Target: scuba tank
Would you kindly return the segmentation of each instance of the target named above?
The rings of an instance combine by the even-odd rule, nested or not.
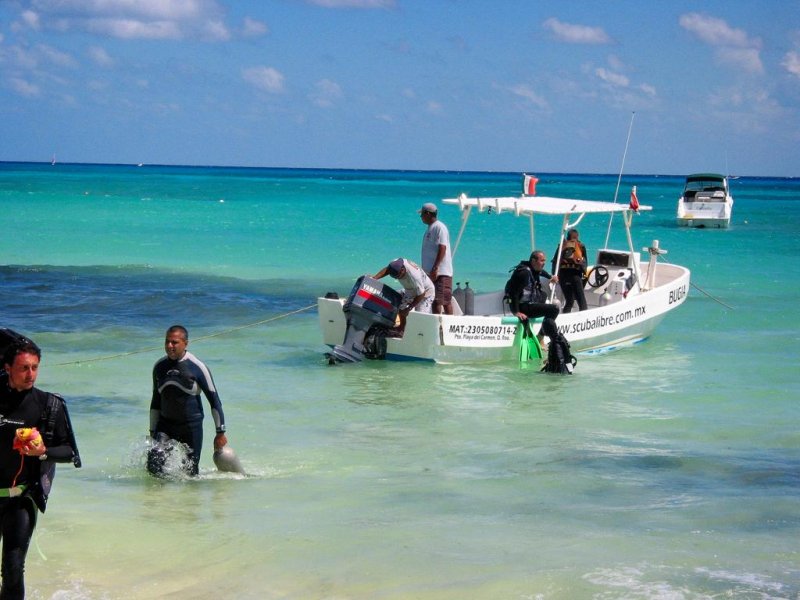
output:
[[[465,297],[464,289],[460,288],[460,282],[457,282],[457,287],[452,293],[452,298],[456,301],[458,305],[461,309],[464,314],[466,314]]]
[[[469,282],[467,282],[464,290],[465,302],[465,306],[464,313],[468,315],[474,315],[474,290],[469,287]]]

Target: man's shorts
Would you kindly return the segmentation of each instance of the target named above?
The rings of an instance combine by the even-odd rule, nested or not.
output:
[[[438,276],[434,283],[435,287],[435,302],[442,306],[447,306],[451,303],[452,295],[452,276]]]

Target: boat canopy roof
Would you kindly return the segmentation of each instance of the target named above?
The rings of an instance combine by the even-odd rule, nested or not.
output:
[[[468,207],[477,206],[480,211],[490,210],[494,212],[511,212],[518,216],[526,216],[534,214],[561,215],[592,213],[621,213],[632,209],[626,204],[598,201],[536,196],[470,198],[462,194],[457,198],[448,198],[441,200],[445,204],[458,205],[462,211]],[[651,206],[639,205],[639,211],[651,210]]]
[[[686,176],[686,181],[711,180],[715,180],[722,181],[727,178],[723,175],[715,173],[697,173]]]

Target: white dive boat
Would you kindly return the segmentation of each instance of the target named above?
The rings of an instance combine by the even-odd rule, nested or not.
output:
[[[534,196],[487,198],[470,198],[463,195],[454,199],[444,199],[443,203],[459,207],[462,214],[462,225],[453,251],[454,256],[473,208],[480,213],[503,213],[530,219],[531,248],[534,248],[534,215],[563,215],[563,231],[578,224],[585,215],[620,213],[625,228],[628,248],[624,250],[598,249],[595,265],[591,267],[585,290],[588,310],[559,314],[556,323],[571,345],[572,353],[597,353],[636,343],[647,338],[667,313],[683,303],[689,291],[690,273],[686,267],[656,261],[666,251],[660,249],[657,239],[644,251],[650,256],[642,263],[639,252],[634,251],[630,228],[634,210],[624,204]],[[443,363],[455,363],[494,360],[519,360],[521,345],[525,342],[518,319],[512,316],[502,290],[475,294],[472,314],[437,315],[410,312],[402,338],[386,338],[385,358],[396,360],[422,360]],[[321,296],[318,300],[318,312],[324,343],[332,347],[342,344],[347,328],[344,299]],[[563,303],[560,287],[553,284],[551,294],[554,301]],[[640,206],[638,210],[650,210],[650,206]],[[509,265],[497,265],[498,269],[505,270]],[[573,223],[567,223],[572,216],[577,217]]]
[[[733,204],[733,199],[730,193],[727,176],[711,173],[699,173],[687,176],[685,186],[682,194],[678,201],[677,212],[677,219],[678,225],[692,227],[729,228]]]

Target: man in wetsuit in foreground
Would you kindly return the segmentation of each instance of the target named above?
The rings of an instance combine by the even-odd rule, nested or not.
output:
[[[2,539],[2,585],[0,589],[0,599],[20,599],[25,597],[24,572],[26,555],[37,520],[37,510],[44,512],[55,472],[55,463],[71,462],[77,467],[82,466],[63,398],[34,387],[36,381],[41,355],[40,349],[29,340],[23,339],[6,348],[0,370],[0,535]]]
[[[155,475],[162,475],[166,456],[164,446],[170,439],[186,444],[190,449],[189,463],[185,468],[190,475],[198,475],[203,439],[203,410],[201,392],[205,395],[210,405],[215,428],[214,449],[219,450],[227,444],[224,416],[220,399],[211,374],[205,364],[188,351],[188,332],[183,326],[175,325],[167,329],[165,341],[166,356],[155,363],[153,370],[153,391],[150,409],[150,435],[157,443],[148,456],[148,470]]]

